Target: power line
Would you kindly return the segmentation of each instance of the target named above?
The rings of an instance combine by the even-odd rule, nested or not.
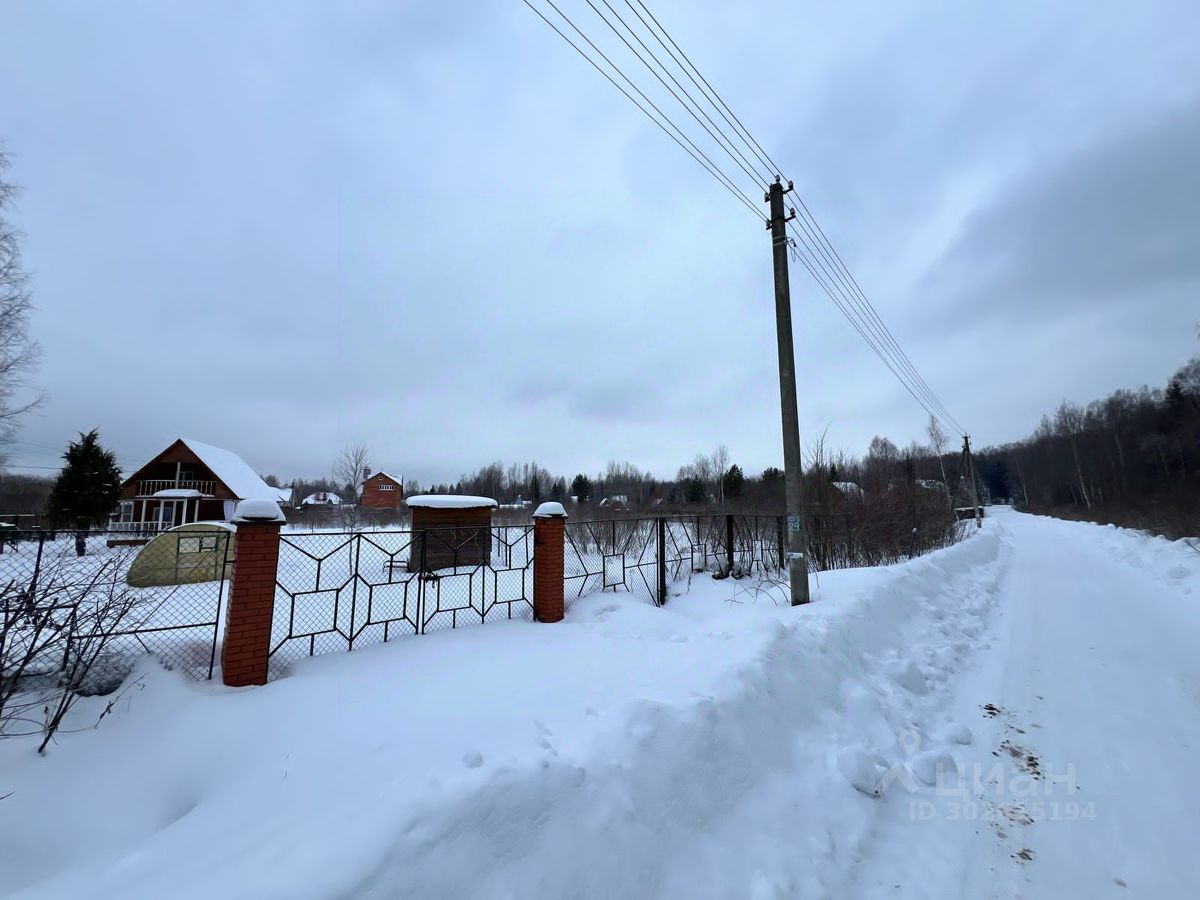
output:
[[[948,426],[962,431],[952,416],[913,365],[860,289],[855,290],[857,283],[844,267],[835,264],[836,252],[827,240],[820,240],[821,231],[813,218],[811,226],[799,217],[792,224],[794,234],[809,243],[810,250],[815,249],[814,260],[836,286],[850,309],[842,309],[845,315],[854,317],[873,338],[859,330],[877,354],[890,360],[888,367],[905,386],[923,397],[922,406],[932,412]]]
[[[882,359],[886,356],[895,364],[888,367],[912,394],[913,390],[927,401],[922,406],[932,406],[944,423],[964,431],[912,362],[886,325],[801,197],[796,197],[803,214],[798,226],[809,235],[823,260],[816,260],[843,292],[843,297],[861,317],[860,323],[882,343],[882,347],[871,346]],[[705,98],[763,164],[781,174],[781,169],[716,91],[666,29],[641,0],[636,1],[657,27],[657,32],[638,11],[630,0],[625,0],[626,4]],[[695,99],[672,75],[672,79],[695,104]],[[839,307],[847,316],[852,316],[849,310]],[[701,79],[703,86],[692,76],[692,72]],[[662,40],[663,36],[670,42],[671,48]],[[654,57],[656,62],[666,70],[661,61]],[[705,114],[710,123],[716,124]],[[600,0],[608,6],[608,0]],[[629,28],[622,18],[622,24]]]
[[[720,128],[703,110],[691,95],[607,0],[601,0],[613,15],[679,89],[707,121],[708,125],[679,96],[662,78],[646,60],[610,22],[591,0],[585,0],[592,9],[684,108],[750,178],[762,187],[771,181],[769,171],[765,178],[758,172],[752,170],[753,164],[737,149]]]
[[[660,116],[678,132],[682,140],[670,131],[583,50],[528,0],[521,0],[527,6],[653,122],[734,195],[736,199],[748,208],[757,220],[762,220],[760,212],[749,199],[719,167],[682,132],[669,117],[640,90],[574,23],[552,0],[545,0],[570,27],[586,41]],[[694,148],[695,152],[683,143],[685,141]]]
[[[909,394],[935,419],[964,434],[965,430],[926,381],[883,320],[802,198],[796,196],[802,215],[791,222],[793,248],[809,274]],[[641,48],[640,52],[591,0],[585,0],[597,16],[748,177],[757,183],[762,177],[757,165],[737,148],[734,141],[635,30],[607,0],[599,0]],[[703,151],[552,0],[544,0],[677,134],[678,138],[627,91],[615,79],[528,0],[522,1],[633,103],[758,217],[757,210],[733,180]],[[642,0],[635,0],[656,28],[627,0],[623,0],[641,24],[698,91],[705,102],[715,110],[768,173],[783,174],[781,169]],[[661,70],[676,86],[669,85],[657,70]]]
[[[919,389],[933,405],[942,411],[947,419],[953,422],[954,417],[921,375],[900,345],[850,271],[801,197],[797,193],[797,201],[803,214],[799,222],[804,223],[805,217],[815,231],[818,244],[822,248],[822,256],[840,271],[840,280],[857,299],[854,303],[873,325],[873,330],[891,349],[901,366],[911,375]],[[966,433],[959,425],[957,430]]]
[[[774,162],[766,152],[745,127],[716,91],[712,87],[691,61],[687,55],[678,45],[659,21],[641,0],[637,0],[638,4],[646,13],[674,48],[683,58],[687,63],[688,66],[704,84],[708,91],[717,102],[712,105],[719,110],[724,107],[723,117],[728,112],[728,116],[732,116],[733,121],[737,123],[738,128],[734,128],[736,134],[740,128],[740,133],[745,135],[744,140],[749,139],[748,145],[753,144],[756,155],[761,154],[760,159],[764,161],[768,169],[774,172],[775,175],[782,176],[781,170]],[[625,0],[632,10],[632,5],[628,0]],[[647,25],[647,29],[654,33],[654,30]],[[691,79],[695,84],[695,78]],[[644,25],[646,21],[642,18]],[[727,123],[730,119],[726,117]],[[710,98],[709,102],[714,103]],[[687,73],[687,68],[683,70]],[[690,73],[687,77],[691,78]],[[703,89],[701,93],[705,93]],[[671,55],[674,59],[674,54]],[[709,95],[705,94],[706,98]],[[678,65],[677,57],[676,61]]]
[[[883,342],[883,350],[912,380],[912,387],[941,414],[936,417],[966,433],[916,368],[884,322],[799,194],[795,196],[805,218],[800,218],[800,227],[810,235],[824,260],[834,271],[829,273],[847,292],[846,300],[863,316],[863,325]],[[666,29],[641,0],[636,1],[687,64],[687,68],[633,5],[631,0],[624,1],[701,93],[759,158],[763,163],[782,176],[782,170],[711,85]],[[688,68],[700,78],[707,91],[692,76]],[[889,369],[903,381],[896,369],[889,365]],[[609,0],[601,0],[607,7]]]
[[[876,355],[893,374],[899,382],[920,406],[932,416],[950,427],[945,418],[933,410],[926,400],[922,398],[897,369],[895,365],[877,344],[861,323],[859,318],[850,310],[814,264],[810,260],[809,255],[797,245],[793,244],[798,259],[834,305],[843,315]]]

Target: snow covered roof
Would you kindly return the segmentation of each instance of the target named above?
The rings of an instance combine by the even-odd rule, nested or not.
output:
[[[862,494],[862,488],[856,483],[850,482],[836,481],[838,482],[830,482],[835,488],[846,494]]]
[[[320,505],[325,504],[334,505],[341,504],[342,500],[340,496],[331,492],[316,492],[304,498],[301,505]]]
[[[403,481],[401,477],[396,476],[384,471],[378,471],[373,473],[364,480],[369,480],[378,476],[383,476],[390,479],[398,484],[403,484]]]
[[[463,508],[496,507],[498,502],[492,498],[464,495],[417,495],[406,499],[409,507],[440,508]]]
[[[230,451],[188,438],[181,440],[211,472],[239,499],[277,499],[276,489],[270,487],[240,456]]]
[[[275,492],[277,502],[284,503],[291,503],[293,495],[293,487],[276,487],[271,489]]]

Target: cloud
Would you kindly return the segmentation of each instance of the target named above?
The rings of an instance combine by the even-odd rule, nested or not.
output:
[[[1003,187],[995,201],[968,217],[952,246],[931,273],[927,286],[947,295],[947,303],[969,300],[1007,318],[1035,319],[1067,314],[1079,306],[1116,301],[1175,302],[1175,289],[1195,287],[1200,279],[1200,139],[1200,97],[1168,109],[1161,116],[1073,154],[1029,170],[1022,179]]]
[[[758,222],[520,4],[484,5],[465,18],[458,6],[364,0],[332,9],[219,0],[192,7],[141,1],[115,16],[108,7],[50,0],[13,6],[0,33],[0,136],[12,153],[44,362],[39,378],[52,400],[27,426],[13,459],[45,464],[75,431],[96,426],[123,456],[144,458],[181,433],[230,447],[279,476],[321,474],[344,442],[368,442],[378,463],[429,482],[453,477],[490,459],[534,459],[558,471],[594,471],[613,457],[662,473],[723,441],[748,472],[781,461],[769,243]],[[911,358],[982,442],[1016,437],[1048,404],[1040,379],[1069,394],[1164,376],[1190,348],[1191,330],[1179,327],[1195,276],[1196,130],[1195,5],[1141,11],[1106,6],[852,2],[822,7],[771,0],[753,17],[738,6],[661,1],[654,10],[748,126],[786,168]],[[798,267],[792,273],[802,433],[813,436],[831,422],[833,446],[862,449],[876,433],[903,445],[922,434],[924,415]],[[1022,369],[989,379],[976,376],[980,345],[1000,346]],[[1049,347],[1067,344],[1082,322],[1093,331],[1084,347],[1045,360]],[[591,31],[599,24],[583,2],[566,4]],[[1021,331],[1018,315],[1041,322],[1036,334]]]

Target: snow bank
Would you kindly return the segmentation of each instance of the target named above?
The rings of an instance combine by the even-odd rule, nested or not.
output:
[[[612,592],[578,599],[562,624],[499,623],[308,660],[279,681],[246,692],[186,683],[171,673],[149,669],[97,730],[68,735],[42,760],[23,741],[0,741],[0,795],[12,791],[0,820],[0,891],[24,889],[22,896],[546,897],[839,895],[848,856],[868,837],[883,800],[853,790],[840,759],[870,788],[856,760],[904,772],[915,732],[919,751],[953,755],[956,725],[943,712],[948,680],[980,637],[1004,556],[1000,525],[990,522],[963,544],[893,569],[822,573],[810,607],[775,605],[775,587],[699,576],[662,610]],[[80,708],[79,723],[94,721],[104,701]]]
[[[418,495],[407,498],[406,502],[409,507],[442,508],[464,508],[497,507],[497,501],[491,498],[466,495]]]

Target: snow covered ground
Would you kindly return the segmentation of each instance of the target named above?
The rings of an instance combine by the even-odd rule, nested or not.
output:
[[[26,897],[721,897],[1186,897],[1200,894],[1200,859],[1190,847],[1200,824],[1191,763],[1200,738],[1200,554],[1186,547],[1109,528],[999,512],[962,544],[896,567],[823,573],[808,608],[778,606],[773,589],[701,576],[660,610],[626,594],[598,594],[578,600],[563,624],[500,623],[302,661],[266,687],[233,691],[147,666],[100,727],[64,735],[44,759],[24,740],[0,740],[0,840],[0,892]],[[105,701],[80,707],[77,725],[91,725]]]

